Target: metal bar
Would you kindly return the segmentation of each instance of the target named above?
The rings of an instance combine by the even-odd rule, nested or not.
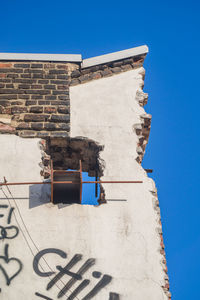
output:
[[[0,183],[0,186],[13,185],[23,185],[38,184],[49,184],[52,182],[19,182],[21,183],[17,182],[19,183]]]
[[[51,203],[53,203],[53,190],[54,176],[53,164],[53,160],[51,158],[50,162],[51,168]]]
[[[98,183],[95,183],[95,196],[97,199],[98,195]],[[96,171],[96,175],[95,173],[96,177],[95,175],[95,181],[98,181],[98,177],[97,170]]]
[[[95,176],[95,181],[98,181],[98,170],[97,172],[98,168],[98,161],[96,156],[96,161]],[[95,187],[95,196],[97,199],[98,195],[98,185],[96,182]]]
[[[94,184],[99,183],[99,184],[104,183],[143,183],[143,181],[82,181],[82,183]],[[26,182],[10,183],[0,183],[0,186],[13,185],[29,185],[34,184],[32,185],[37,184],[50,184],[53,182],[51,181],[47,182]],[[53,184],[79,184],[81,183],[76,183],[72,181],[54,181]]]
[[[95,197],[98,197],[98,183],[95,183]],[[94,178],[96,179],[97,182],[98,177]]]
[[[47,182],[30,182],[14,183],[0,183],[0,186],[3,186],[12,185],[10,186],[15,185],[29,185],[34,184],[32,185],[37,184],[50,184],[53,182],[51,181]],[[72,181],[59,181],[55,182],[55,181],[52,183],[57,184],[71,184],[74,182]]]
[[[79,160],[80,168],[79,172],[80,170],[80,205],[82,202],[82,164],[81,160]]]
[[[81,183],[101,183],[99,184],[104,183],[143,183],[143,181],[84,181]]]

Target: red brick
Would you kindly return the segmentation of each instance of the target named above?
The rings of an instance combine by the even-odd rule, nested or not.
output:
[[[61,90],[59,89],[64,90],[68,89],[68,85],[59,85],[58,84],[57,89]]]
[[[17,129],[28,129],[29,127],[29,123],[21,123],[17,125]]]
[[[0,132],[5,133],[11,133],[15,132],[15,128],[11,126],[4,124],[0,123]]]
[[[4,63],[0,63],[0,68],[8,68],[12,67],[12,64]]]
[[[165,288],[169,290],[169,283],[166,283],[165,286]]]
[[[160,245],[163,250],[165,247],[163,241],[161,241]]]
[[[50,107],[45,107],[44,110],[45,113],[56,113],[56,108],[54,107],[48,106]]]
[[[68,70],[68,66],[64,64],[58,64],[57,67],[59,69],[64,69]]]
[[[91,76],[92,79],[97,79],[101,78],[101,74],[99,73],[93,73]]]
[[[0,114],[11,114],[11,107],[4,107],[0,106]]]

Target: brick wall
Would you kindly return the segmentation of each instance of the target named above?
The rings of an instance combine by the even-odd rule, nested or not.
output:
[[[71,75],[71,85],[76,85],[87,82],[93,80],[111,76],[143,66],[144,60],[146,55],[139,55],[134,57],[123,59],[116,61],[98,65],[82,69],[76,70],[73,71]]]
[[[49,136],[56,137],[64,137],[68,136],[70,119],[70,111],[69,88],[70,77],[71,71],[78,67],[78,66],[74,64],[53,62],[49,63],[43,62],[15,62],[0,62],[0,133],[14,133],[24,137],[45,137]]]
[[[144,61],[145,55],[139,55],[137,56],[103,64],[87,68],[81,68],[80,63],[69,63],[22,61],[7,61],[0,62],[0,133],[13,133],[23,137],[36,137],[40,138],[55,137],[65,137],[69,136],[70,126],[70,109],[69,86],[85,83],[92,80],[97,80],[104,77],[113,76],[119,73],[142,67]],[[145,105],[147,98],[144,94],[137,96],[138,101],[141,106]]]

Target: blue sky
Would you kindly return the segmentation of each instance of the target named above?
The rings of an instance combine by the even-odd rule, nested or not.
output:
[[[149,93],[149,102],[145,109],[153,115],[150,138],[143,164],[144,167],[154,169],[153,177],[156,181],[161,209],[163,227],[170,281],[171,291],[174,299],[200,299],[199,279],[200,221],[199,173],[200,167],[198,154],[200,145],[199,132],[199,114],[200,104],[198,86],[199,80],[199,55],[200,5],[199,1],[132,1],[128,0],[120,1],[109,0],[93,1],[59,1],[46,0],[40,1],[11,1],[1,1],[0,18],[1,22],[0,31],[0,52],[77,53],[81,53],[85,58],[125,49],[145,44],[149,46],[150,52],[145,61],[146,75],[144,91]]]

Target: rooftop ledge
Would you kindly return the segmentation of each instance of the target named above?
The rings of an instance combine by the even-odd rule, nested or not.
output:
[[[144,55],[148,53],[148,48],[145,44],[144,46],[136,47],[128,49],[121,51],[111,53],[104,55],[94,57],[82,60],[82,68],[86,68],[102,64],[124,59],[140,55]]]
[[[148,48],[145,44],[144,46],[136,47],[128,49],[121,51],[111,53],[86,59],[83,60],[81,55],[77,54],[43,54],[21,53],[0,53],[0,61],[6,60],[7,61],[17,61],[15,60],[24,61],[51,61],[74,62],[81,63],[81,68],[85,68],[111,62],[128,58],[141,55],[146,55],[148,52]]]
[[[82,56],[78,54],[45,54],[19,53],[0,53],[0,60],[5,60],[14,61],[18,60],[23,61],[51,61],[72,62],[82,62]]]

